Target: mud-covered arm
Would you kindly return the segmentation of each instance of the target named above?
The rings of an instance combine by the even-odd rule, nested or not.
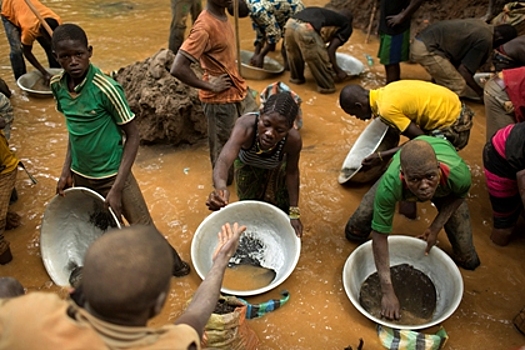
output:
[[[372,245],[375,265],[378,273],[382,293],[381,310],[381,315],[389,319],[400,319],[400,305],[394,290],[391,278],[388,241],[388,235],[376,232],[375,230],[372,230]]]
[[[67,145],[67,149],[65,158],[61,174],[57,183],[56,193],[62,196],[64,195],[64,190],[72,186],[71,162],[70,144],[70,140],[68,136]]]
[[[287,156],[286,171],[286,178],[285,180],[289,196],[289,203],[290,207],[298,207],[300,186],[300,173],[298,163],[299,165],[300,152],[302,148],[302,140],[298,131],[294,129],[291,129],[288,137],[286,151]],[[303,231],[303,227],[299,217],[295,219],[291,217],[291,224],[295,231],[298,237],[302,237]]]
[[[241,233],[245,231],[245,226],[239,226],[236,222],[232,227],[228,224],[223,225],[219,234],[219,243],[214,254],[212,267],[195,293],[191,302],[186,310],[174,323],[177,324],[187,324],[196,330],[200,338],[202,338],[205,326],[215,308],[224,276],[225,270],[231,257],[235,252],[238,246]]]
[[[397,15],[387,16],[386,19],[387,24],[391,27],[394,27],[406,21],[406,20],[410,20],[411,17],[414,13],[420,6],[422,4],[423,0],[411,0],[409,6],[402,11],[398,14]]]
[[[468,86],[474,90],[478,96],[483,97],[483,89],[476,82],[473,77],[473,75],[465,65],[461,64],[458,69],[458,71],[465,80]]]
[[[32,51],[32,46],[30,45],[22,45],[23,47],[23,53],[26,58],[37,70],[41,72],[44,78],[44,84],[49,86],[49,82],[51,78],[51,74],[43,67],[34,55]]]

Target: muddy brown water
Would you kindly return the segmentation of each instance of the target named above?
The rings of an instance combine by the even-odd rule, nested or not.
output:
[[[421,325],[430,322],[434,313],[436,305],[436,290],[434,285],[428,276],[419,270],[408,264],[401,264],[390,267],[392,283],[401,308],[401,316],[400,320],[393,320],[393,323],[405,325]],[[381,288],[378,272],[374,272],[362,283],[360,291],[359,301],[365,310],[373,316],[379,319],[381,318],[381,301],[382,297]]]
[[[342,187],[337,180],[343,160],[366,123],[344,114],[336,100],[341,87],[333,95],[318,95],[311,77],[307,76],[308,82],[301,86],[290,85],[303,99],[304,126],[301,132],[304,144],[300,162],[301,180],[300,206],[305,229],[300,260],[293,274],[276,290],[249,299],[253,304],[279,297],[280,289],[287,289],[291,294],[290,301],[281,308],[249,323],[261,339],[261,349],[342,349],[349,345],[356,346],[363,337],[366,349],[381,349],[374,323],[355,310],[344,292],[341,277],[344,262],[357,245],[346,241],[343,228],[369,186]],[[497,247],[490,242],[491,209],[483,178],[481,152],[485,138],[485,118],[483,106],[470,104],[477,114],[469,145],[460,152],[471,169],[473,182],[467,201],[471,209],[474,239],[482,264],[476,271],[461,271],[465,284],[464,297],[458,309],[443,325],[450,337],[446,349],[513,349],[525,343],[525,337],[514,330],[511,321],[525,303],[523,295],[525,276],[523,265],[524,238],[514,239],[508,247]],[[66,150],[67,134],[63,118],[56,112],[52,99],[30,98],[22,94],[14,82],[8,58],[9,48],[3,32],[0,36],[0,73],[14,92],[12,100],[15,111],[11,145],[40,183],[34,186],[21,170],[18,175],[17,184],[20,199],[12,208],[22,215],[22,226],[5,234],[11,243],[15,261],[6,266],[0,266],[0,276],[16,276],[29,291],[44,290],[63,295],[67,294],[52,284],[40,258],[39,233],[44,208],[54,194]],[[206,142],[178,148],[166,146],[140,148],[133,170],[138,180],[157,226],[186,260],[190,262],[190,247],[192,236],[200,223],[209,213],[205,205],[206,197],[212,188],[210,167]],[[94,48],[93,63],[110,71],[150,56],[167,45],[170,16],[169,0],[135,0],[133,8],[100,7],[110,3],[97,0],[80,1],[63,0],[46,2],[67,22],[76,22],[85,29]],[[152,326],[175,321],[201,281],[194,270],[188,277],[172,280],[172,290],[163,312],[151,321]],[[413,222],[396,214],[393,232],[416,236],[424,231],[435,215],[435,208],[427,204],[419,206],[419,218]],[[364,53],[375,56],[378,45],[376,37],[365,46],[365,34],[356,31],[340,51],[351,54],[366,63]],[[375,64],[361,78],[350,81],[374,88],[384,84],[384,71],[375,58]],[[241,23],[241,45],[243,49],[251,49],[254,37],[248,18]],[[420,66],[403,64],[402,72],[403,79],[429,79]],[[251,87],[260,91],[272,81],[249,81]],[[441,232],[439,238],[441,249],[451,251],[445,233]],[[42,50],[36,44],[35,53],[42,62],[46,62]],[[286,73],[277,78],[287,83],[290,76]],[[315,1],[304,1],[308,5],[323,5]],[[279,61],[281,54],[277,51],[271,55]]]

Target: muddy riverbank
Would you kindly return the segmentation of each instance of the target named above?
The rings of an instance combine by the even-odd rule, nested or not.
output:
[[[356,346],[360,337],[365,340],[365,349],[381,349],[374,323],[360,314],[351,304],[342,287],[341,275],[346,258],[357,246],[344,238],[344,226],[369,186],[342,187],[337,180],[341,165],[348,151],[366,124],[343,113],[337,102],[338,91],[331,95],[318,95],[311,77],[307,74],[307,84],[299,86],[290,85],[301,97],[304,122],[301,132],[304,144],[300,162],[301,180],[300,206],[305,232],[300,260],[295,271],[279,289],[249,300],[254,303],[278,297],[280,289],[287,289],[291,295],[290,301],[278,310],[249,323],[261,340],[261,349],[313,350],[324,349],[342,350],[349,345]],[[525,338],[513,329],[511,320],[525,303],[523,296],[525,281],[522,256],[525,249],[525,239],[519,237],[506,247],[497,247],[490,242],[491,211],[482,171],[481,152],[485,138],[485,119],[483,105],[470,104],[476,113],[470,144],[461,152],[472,172],[473,184],[467,201],[471,209],[474,239],[482,264],[476,271],[461,271],[465,284],[464,297],[458,309],[443,325],[450,337],[446,349],[513,349],[525,343]],[[22,215],[22,226],[5,234],[11,242],[15,259],[10,265],[0,266],[0,275],[16,276],[30,291],[43,290],[64,294],[53,285],[45,271],[40,257],[39,232],[43,210],[53,195],[66,150],[67,134],[63,119],[56,111],[52,100],[28,98],[16,87],[9,67],[8,46],[4,35],[0,33],[0,73],[14,91],[15,120],[12,133],[12,146],[40,183],[33,185],[21,170],[18,175],[17,183],[20,199],[12,208]],[[211,173],[206,142],[200,141],[190,146],[142,146],[133,169],[157,226],[186,261],[190,261],[190,243],[196,228],[209,213],[205,205],[205,198],[211,190]],[[167,45],[169,22],[169,2],[158,0],[134,0],[132,9],[124,7],[108,16],[100,11],[100,0],[80,2],[71,0],[45,1],[68,22],[75,22],[84,27],[94,48],[93,63],[108,71],[116,70],[151,56]],[[172,287],[168,301],[162,313],[152,321],[153,326],[169,322],[177,318],[200,282],[194,270],[189,276],[172,280]],[[429,205],[421,205],[418,220],[411,221],[399,216],[395,216],[394,233],[415,236],[423,232],[435,215],[435,209]],[[365,46],[365,35],[357,29],[340,51],[350,54],[366,63],[365,53],[375,57],[378,43],[375,37]],[[376,61],[361,78],[352,81],[373,89],[384,84],[384,71]],[[241,48],[251,49],[254,38],[249,20],[241,20]],[[403,64],[402,79],[429,79],[420,66]],[[259,91],[273,81],[249,81],[251,87]],[[451,251],[445,233],[440,232],[440,248]],[[286,73],[277,78],[287,83],[290,76]],[[34,48],[38,57],[45,58],[39,47]],[[306,5],[323,4],[312,0],[308,0]],[[280,52],[274,52],[271,56],[280,60]]]

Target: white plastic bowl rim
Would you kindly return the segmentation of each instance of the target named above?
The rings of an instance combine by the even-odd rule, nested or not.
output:
[[[41,225],[40,234],[40,250],[45,269],[55,284],[59,286],[68,286],[69,272],[70,266],[61,265],[66,259],[68,252],[59,250],[54,245],[59,239],[65,242],[68,240],[65,236],[68,232],[57,232],[47,229],[47,224],[48,219],[45,215],[58,214],[47,211],[47,208],[53,206],[55,202],[62,200],[62,199],[57,193],[51,200],[47,206]],[[73,187],[65,190],[65,197],[67,197],[68,193],[81,193],[86,194],[103,205],[105,199],[98,193],[88,188],[82,187]],[[121,228],[120,222],[117,219],[113,211],[110,209],[110,214],[117,228]]]
[[[402,258],[395,259],[399,261],[392,261],[392,243],[402,245],[409,245],[416,246],[415,249],[419,249],[418,255],[423,259],[430,258],[443,262],[451,273],[451,283],[454,283],[455,290],[457,295],[451,302],[443,313],[439,317],[435,317],[427,323],[419,325],[409,325],[397,324],[381,318],[374,317],[363,308],[359,301],[359,292],[353,294],[351,289],[354,289],[349,280],[352,273],[352,269],[356,268],[358,264],[354,257],[364,253],[368,250],[372,256],[372,265],[373,263],[372,240],[367,241],[354,250],[349,256],[344,266],[342,275],[343,285],[348,298],[357,310],[366,317],[374,322],[393,329],[414,330],[425,329],[440,324],[452,315],[456,310],[461,302],[464,290],[464,286],[460,271],[452,259],[442,250],[436,246],[432,247],[428,256],[424,255],[426,245],[425,241],[411,236],[397,235],[392,235],[388,237],[389,243],[391,259],[390,266],[393,266],[404,263],[413,264],[408,258],[404,262]],[[430,278],[435,285],[437,294],[436,307],[437,312],[441,297],[439,287],[434,278],[432,271],[422,271]],[[377,271],[374,265],[365,278]],[[359,291],[361,285],[364,280],[358,281],[359,285]],[[414,268],[423,270],[414,263]],[[410,246],[405,249],[410,249]]]
[[[295,244],[296,248],[293,254],[292,259],[287,261],[288,268],[281,275],[277,274],[275,279],[268,285],[259,289],[249,290],[234,290],[222,287],[221,292],[232,295],[241,296],[249,296],[262,294],[271,290],[277,287],[285,281],[293,272],[299,260],[301,248],[301,240],[296,236],[295,231],[289,222],[289,217],[280,209],[270,204],[261,201],[249,200],[244,200],[229,204],[218,211],[212,213],[202,221],[195,232],[191,245],[191,255],[193,264],[197,273],[201,279],[204,279],[207,273],[196,258],[199,253],[200,244],[198,236],[200,232],[204,232],[204,228],[209,225],[211,221],[215,220],[216,216],[230,212],[234,212],[240,208],[245,207],[244,209],[250,206],[258,206],[267,210],[271,210],[274,217],[271,221],[279,221],[288,223],[286,227],[287,233]],[[216,236],[219,231],[212,233]],[[229,220],[232,225],[234,222]],[[240,224],[246,224],[241,221]],[[216,237],[215,242],[219,240]],[[209,258],[211,262],[211,253]]]

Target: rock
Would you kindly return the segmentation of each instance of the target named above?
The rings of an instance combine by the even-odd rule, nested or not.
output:
[[[115,74],[115,78],[123,87],[131,109],[135,113],[140,135],[141,143],[146,144],[166,144],[177,145],[186,143],[193,144],[207,136],[207,125],[201,104],[198,98],[198,91],[184,84],[171,75],[169,71],[175,56],[170,50],[162,49],[154,55],[143,61],[122,68]]]

